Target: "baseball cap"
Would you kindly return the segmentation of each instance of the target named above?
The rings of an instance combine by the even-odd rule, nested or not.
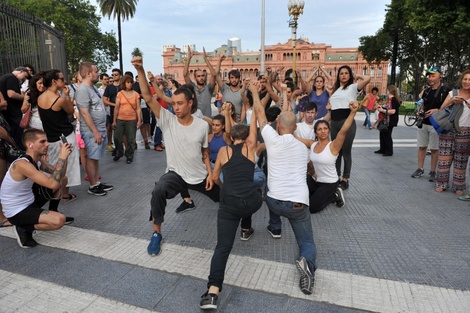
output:
[[[31,77],[31,76],[27,68],[25,67],[18,67],[13,71],[21,71],[26,73],[27,75],[27,79],[30,79]]]
[[[442,72],[440,68],[435,66],[430,68],[426,71],[426,76],[432,73],[438,73],[442,74]]]

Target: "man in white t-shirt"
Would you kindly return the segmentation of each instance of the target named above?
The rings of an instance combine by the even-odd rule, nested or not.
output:
[[[196,112],[197,106],[192,102],[193,95],[189,88],[181,87],[174,92],[172,98],[173,107],[175,114],[171,114],[168,110],[162,109],[160,103],[153,97],[147,84],[141,84],[142,96],[156,117],[165,139],[167,162],[166,173],[162,175],[153,189],[151,203],[151,217],[154,232],[150,240],[147,250],[150,255],[154,256],[160,254],[162,237],[161,228],[164,218],[167,199],[171,199],[187,188],[195,190],[205,194],[215,202],[219,202],[219,187],[212,181],[212,171],[209,159],[208,136],[209,126],[204,120],[193,117],[192,113]],[[146,73],[143,68],[142,57],[134,57],[132,62],[140,77],[145,77]]]
[[[317,114],[317,105],[313,102],[308,102],[305,106],[304,117],[305,115],[304,121],[299,123],[297,123],[297,127],[294,133],[295,135],[296,136],[301,138],[310,140],[314,140],[315,136],[314,130],[314,126],[315,118]]]
[[[313,290],[316,253],[309,209],[309,193],[305,177],[309,160],[309,149],[293,136],[296,125],[296,115],[291,112],[282,112],[277,119],[277,133],[267,122],[264,108],[261,103],[256,85],[250,81],[249,89],[253,95],[255,113],[266,147],[268,158],[268,180],[267,184],[269,189],[266,200],[270,213],[269,225],[267,229],[273,238],[281,238],[281,216],[287,217],[291,225],[299,247],[300,257],[296,260],[296,265],[301,274],[300,287],[303,293],[311,294]]]

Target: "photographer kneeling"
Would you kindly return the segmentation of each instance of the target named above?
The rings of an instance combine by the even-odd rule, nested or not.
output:
[[[59,229],[67,222],[72,222],[73,218],[65,216],[57,211],[60,200],[60,188],[67,180],[65,176],[67,165],[67,159],[72,151],[72,145],[68,143],[61,144],[59,158],[55,166],[48,164],[47,155],[49,145],[45,132],[37,129],[32,128],[24,131],[22,139],[23,143],[26,148],[26,154],[12,163],[2,183],[0,190],[0,200],[2,204],[4,214],[13,226],[14,233],[21,248],[30,248],[36,246],[37,242],[33,239],[32,234],[34,230],[41,230],[46,231]],[[49,210],[43,210],[42,206],[49,201]]]

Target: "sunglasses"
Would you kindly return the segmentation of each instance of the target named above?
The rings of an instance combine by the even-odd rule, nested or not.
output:
[[[121,74],[112,74],[112,76],[119,76]]]

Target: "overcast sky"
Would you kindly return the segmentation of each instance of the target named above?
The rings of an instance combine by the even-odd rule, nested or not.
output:
[[[143,51],[145,68],[156,73],[162,73],[162,45],[173,44],[180,48],[185,44],[195,44],[198,51],[202,51],[203,46],[209,52],[227,43],[227,39],[234,37],[241,38],[242,51],[259,51],[261,44],[261,16],[262,0],[139,0],[134,18],[122,23],[123,57],[124,71],[133,70],[130,62],[132,49],[137,46]],[[304,14],[299,17],[297,37],[304,37],[315,43],[323,43],[337,47],[358,47],[360,36],[373,35],[383,24],[386,6],[392,0],[305,0]],[[287,6],[288,0],[265,0],[265,45],[284,43],[291,37],[291,30],[288,26],[289,16]],[[101,28],[104,32],[113,30],[117,33],[117,21],[102,17]],[[91,4],[96,4],[96,0],[91,0]]]

